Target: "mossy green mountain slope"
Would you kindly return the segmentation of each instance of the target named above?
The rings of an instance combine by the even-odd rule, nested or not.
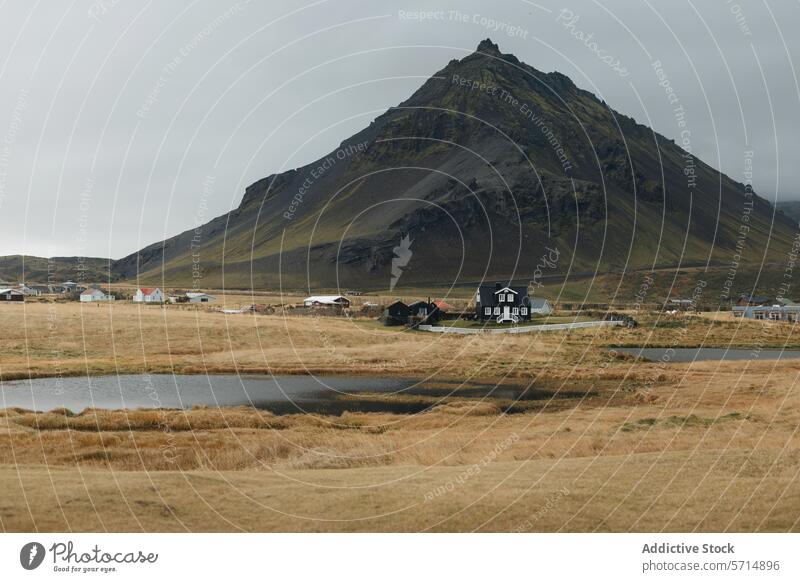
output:
[[[436,285],[488,279],[528,279],[548,248],[558,248],[560,259],[551,272],[599,272],[670,265],[726,265],[743,248],[742,261],[749,264],[772,261],[789,250],[798,226],[748,189],[694,157],[663,136],[617,112],[562,74],[539,72],[485,40],[472,55],[451,62],[419,88],[408,100],[390,109],[327,156],[304,167],[262,179],[247,188],[239,208],[201,227],[148,247],[113,264],[115,277],[178,285],[190,284],[200,268],[204,287],[355,287],[384,290],[391,284],[394,250],[405,235],[411,240],[411,259],[395,264],[402,285]]]

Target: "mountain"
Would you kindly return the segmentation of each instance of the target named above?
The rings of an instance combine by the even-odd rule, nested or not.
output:
[[[50,259],[31,256],[12,255],[0,258],[0,280],[14,283],[24,281],[34,283],[43,283],[58,284],[71,280],[77,282],[97,282],[108,281],[112,276],[112,261],[108,259],[76,257],[55,257]]]
[[[392,287],[446,285],[489,279],[526,281],[541,274],[590,273],[712,264],[724,270],[734,261],[757,266],[764,260],[779,264],[790,247],[798,226],[742,184],[715,170],[665,137],[614,110],[558,72],[541,73],[485,39],[471,55],[450,62],[404,102],[388,110],[330,154],[303,167],[261,179],[248,187],[238,208],[202,226],[153,245],[113,263],[115,277],[186,286],[194,280],[204,287],[283,287],[388,289]]]

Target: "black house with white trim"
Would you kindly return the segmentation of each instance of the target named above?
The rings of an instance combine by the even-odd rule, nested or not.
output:
[[[476,296],[476,318],[482,321],[501,323],[517,323],[521,321],[529,321],[531,317],[531,303],[527,286],[503,286],[500,282],[493,285],[481,285],[478,289]]]

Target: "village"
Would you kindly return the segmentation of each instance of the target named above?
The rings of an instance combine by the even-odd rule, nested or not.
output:
[[[107,286],[78,284],[71,280],[57,285],[0,283],[0,302],[21,303],[28,301],[45,301],[93,303],[125,302],[161,306],[176,305],[207,306],[208,310],[231,314],[246,313],[300,315],[344,317],[374,317],[386,326],[408,326],[414,328],[446,322],[467,321],[482,325],[518,325],[531,322],[533,318],[554,316],[555,306],[546,298],[530,296],[526,286],[505,286],[500,283],[480,285],[472,298],[457,296],[446,299],[404,299],[376,292],[346,291],[342,294],[324,294],[304,296],[294,293],[262,295],[269,299],[269,303],[247,302],[248,294],[244,292],[223,292],[218,295],[203,291],[168,290],[156,287],[121,288],[112,292]],[[261,295],[250,294],[251,299],[258,300]],[[235,304],[225,302],[226,297],[233,299]]]
[[[0,302],[10,302],[23,303],[27,300],[33,299],[44,300],[76,301],[87,303],[115,302],[120,294],[114,294],[95,285],[88,286],[71,281],[67,281],[58,285],[28,284],[11,284],[0,281]],[[125,298],[135,303],[145,303],[149,304],[212,303],[216,301],[216,297],[204,292],[180,292],[173,294],[167,294],[159,288],[153,287],[141,287]]]
[[[384,293],[347,290],[341,294],[323,294],[304,296],[296,292],[281,293],[228,291],[208,292],[201,290],[163,289],[159,287],[130,287],[118,285],[113,292],[108,285],[84,284],[68,281],[59,284],[15,283],[0,281],[0,303],[24,303],[28,301],[78,302],[95,304],[124,302],[154,306],[181,306],[200,307],[229,315],[251,313],[271,315],[359,318],[374,318],[386,327],[403,326],[419,330],[461,334],[489,330],[495,333],[524,331],[526,327],[539,331],[547,328],[541,324],[551,324],[554,330],[607,325],[636,326],[634,316],[645,308],[651,313],[660,313],[665,317],[674,317],[689,312],[709,311],[730,312],[730,317],[794,323],[800,320],[800,303],[781,297],[741,294],[733,301],[716,309],[697,305],[695,299],[669,298],[662,304],[577,304],[573,302],[561,302],[532,294],[530,285],[508,285],[498,282],[479,285],[473,294],[468,295],[462,290],[455,290],[445,298],[421,297],[412,290],[403,298]]]

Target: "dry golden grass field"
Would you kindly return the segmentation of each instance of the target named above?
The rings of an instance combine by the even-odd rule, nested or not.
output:
[[[60,375],[160,373],[251,373],[391,376],[465,382],[446,398],[430,398],[431,408],[419,414],[345,413],[340,416],[278,415],[249,408],[170,410],[0,411],[0,530],[9,531],[800,531],[800,360],[676,363],[644,362],[608,351],[608,347],[622,345],[779,347],[800,345],[792,325],[734,320],[727,314],[666,318],[639,314],[640,327],[524,335],[448,336],[381,327],[369,319],[216,313],[204,308],[40,303],[0,306],[0,381]],[[539,397],[526,401],[471,396],[467,388],[478,383],[534,387]],[[248,303],[248,298],[228,298],[225,304]]]

